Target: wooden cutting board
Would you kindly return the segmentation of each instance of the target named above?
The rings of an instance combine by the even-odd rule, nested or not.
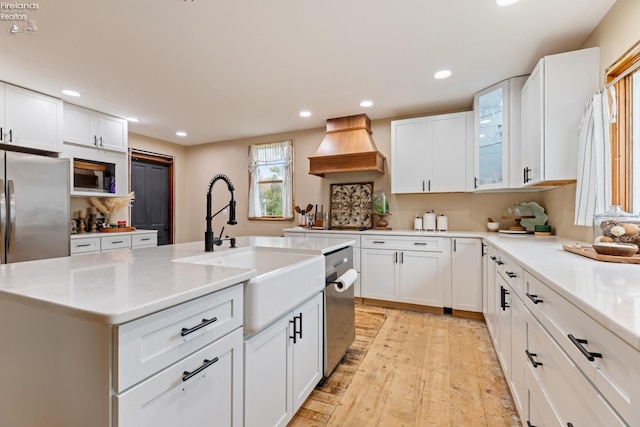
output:
[[[633,256],[629,257],[606,255],[599,254],[590,246],[563,245],[562,248],[566,251],[577,254],[582,256],[601,261],[618,263],[635,264],[640,264],[640,255],[637,254]]]
[[[131,232],[136,230],[136,228],[134,227],[123,227],[119,228],[103,228],[99,231],[104,232]]]

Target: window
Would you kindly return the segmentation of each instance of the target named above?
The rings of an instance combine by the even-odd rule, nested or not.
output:
[[[624,210],[640,214],[640,43],[638,43],[614,65],[607,72],[607,79],[616,91],[617,122],[613,124],[611,141],[612,147],[612,203],[622,206]]]
[[[293,141],[288,141],[251,145],[249,151],[249,177],[250,181],[249,192],[249,219],[284,219],[289,220],[293,218],[292,206],[293,202],[293,170]]]

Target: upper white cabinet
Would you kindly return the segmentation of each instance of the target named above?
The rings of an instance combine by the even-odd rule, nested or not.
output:
[[[468,146],[471,139],[473,121],[471,112],[448,114],[401,120],[391,122],[391,144],[392,148],[391,163],[391,185],[393,193],[463,192],[472,189],[471,175],[466,172],[471,169]]]
[[[545,186],[558,185],[574,181],[577,175],[578,129],[586,102],[599,88],[599,47],[546,56],[540,60],[522,88],[521,101],[522,123],[521,173],[522,185],[526,186],[541,185]]]
[[[8,84],[0,83],[0,145],[10,145],[52,152],[62,152],[63,105],[62,101],[42,94]]]
[[[479,92],[474,97],[474,186],[476,190],[489,190],[521,187],[522,183],[520,164],[520,100],[522,87],[527,77],[523,76],[505,80]]]
[[[127,148],[127,136],[128,126],[126,120],[68,104],[64,104],[64,133],[63,138],[65,142],[115,151],[126,152]]]

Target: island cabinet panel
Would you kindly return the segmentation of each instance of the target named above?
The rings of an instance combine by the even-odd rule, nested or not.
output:
[[[236,426],[242,426],[242,329],[238,329],[174,364],[151,378],[114,397],[114,406],[117,417],[116,427]]]
[[[187,355],[238,328],[242,325],[243,315],[242,299],[243,289],[239,286],[217,292],[123,325],[116,328],[116,342],[114,360],[116,374],[114,378],[115,391],[120,392]]]
[[[262,331],[245,339],[245,384],[244,389],[245,427],[263,427],[286,426],[308,396],[322,378],[323,366],[323,293],[319,293]]]

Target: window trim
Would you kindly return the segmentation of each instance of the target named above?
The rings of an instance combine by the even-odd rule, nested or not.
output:
[[[631,184],[632,174],[632,152],[631,129],[632,123],[631,116],[632,112],[631,107],[631,75],[640,69],[640,42],[638,42],[611,66],[606,71],[607,86],[614,86],[616,93],[617,118],[611,127],[612,186],[611,190],[612,204],[621,206],[623,210],[628,211],[632,210],[632,188]]]
[[[254,144],[249,145],[248,150],[248,158],[251,154],[251,149],[255,146],[268,145],[278,143],[290,142],[291,146],[291,162],[290,166],[291,172],[291,216],[261,216],[259,217],[247,215],[247,219],[250,221],[290,221],[294,219],[293,209],[294,197],[294,176],[295,172],[294,168],[295,152],[293,139],[287,139],[285,140]],[[249,166],[248,175],[249,198],[251,197],[252,173],[251,166]],[[284,186],[284,178],[282,181],[278,180],[272,182],[282,182]],[[249,208],[252,201],[248,200]],[[261,183],[268,183],[268,181],[261,181]],[[248,161],[251,161],[250,157]]]

